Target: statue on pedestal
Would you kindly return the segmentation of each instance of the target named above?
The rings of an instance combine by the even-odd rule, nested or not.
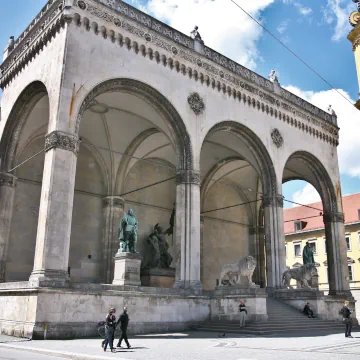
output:
[[[165,238],[165,235],[162,228],[159,224],[155,224],[153,233],[149,237],[147,241],[149,245],[149,256],[147,262],[144,264],[143,269],[155,269],[153,268],[169,269],[173,259],[169,252],[168,253],[169,246]]]
[[[120,222],[119,236],[120,244],[119,252],[124,253],[124,252],[137,253],[136,248],[138,228],[138,222],[136,218],[132,209],[129,209],[127,213],[126,212]]]
[[[306,242],[306,245],[303,250],[303,264],[315,264],[313,251],[311,246],[310,246],[309,242]]]

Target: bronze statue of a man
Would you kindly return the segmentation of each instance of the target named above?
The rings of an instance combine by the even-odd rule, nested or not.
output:
[[[313,251],[309,243],[310,242],[306,242],[306,245],[303,250],[303,264],[315,264]]]
[[[136,218],[132,209],[129,209],[127,213],[126,212],[120,222],[119,236],[120,244],[120,252],[125,252],[136,253],[137,234],[138,230],[138,222]]]

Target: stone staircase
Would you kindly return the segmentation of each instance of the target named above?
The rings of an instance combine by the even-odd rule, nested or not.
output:
[[[197,331],[206,331],[217,332],[220,334],[242,334],[246,335],[279,336],[291,336],[291,334],[297,334],[301,333],[302,336],[314,336],[319,334],[324,335],[327,333],[342,333],[345,329],[341,322],[330,321],[307,317],[300,311],[286,304],[272,298],[267,298],[267,310],[269,318],[268,322],[258,322],[248,323],[245,328],[241,329],[238,322],[230,321],[214,321],[204,323],[197,327]]]

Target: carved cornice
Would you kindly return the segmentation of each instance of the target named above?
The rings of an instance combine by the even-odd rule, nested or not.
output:
[[[122,197],[114,196],[108,196],[103,198],[103,207],[119,207],[124,208],[125,201],[124,200]]]
[[[191,184],[200,185],[200,173],[192,170],[178,170],[176,174],[176,184]]]
[[[178,44],[192,50],[192,53],[187,54],[189,59],[194,58],[196,62],[201,67],[203,63],[206,70],[213,70],[214,66],[203,61],[200,57],[204,57],[213,62],[230,71],[232,73],[227,73],[220,69],[215,70],[220,81],[237,82],[240,86],[240,80],[236,79],[232,74],[239,76],[249,82],[268,91],[274,92],[274,84],[267,79],[257,74],[208,47],[204,46],[204,55],[197,53],[194,49],[194,40],[163,23],[158,21],[128,4],[120,0],[93,0],[93,2],[88,0],[80,0],[81,6],[81,10],[86,11],[95,16],[113,24],[118,27],[122,27],[132,31],[143,37],[149,42],[159,41],[160,46],[173,52],[173,55],[178,55],[181,50],[173,46],[173,44],[168,44],[159,38],[156,34],[169,39]],[[331,115],[286,90],[281,88],[281,97],[293,103],[297,106],[318,117],[328,122],[332,120]],[[141,29],[137,29],[132,24],[126,23],[125,19],[128,19],[148,29],[148,31]],[[74,0],[74,6],[80,8],[79,4],[79,0]],[[155,39],[152,35],[151,32],[155,32]],[[113,16],[114,12],[117,16]]]
[[[343,223],[345,222],[345,218],[344,213],[338,212],[325,212],[323,216],[323,220],[326,225],[326,223],[339,222]]]
[[[15,42],[14,44],[14,48],[9,55],[0,66],[0,87],[3,88],[24,68],[27,63],[31,61],[56,34],[64,25],[66,21],[64,16],[62,16],[63,4],[63,0],[49,0],[42,10]]]
[[[0,172],[0,186],[15,187],[16,185],[17,179],[14,175],[7,173]]]
[[[52,132],[46,136],[45,141],[45,150],[46,152],[52,149],[57,148],[73,152],[77,156],[79,151],[80,142],[79,138],[69,134],[58,131],[54,131]]]
[[[87,6],[83,9],[79,9],[77,0],[73,4],[81,12],[88,13],[99,18],[103,24],[109,23],[111,27],[102,26],[94,22],[90,23],[86,17],[82,22],[79,14],[73,19],[78,26],[83,26],[88,30],[107,39],[140,55],[178,72],[213,89],[225,94],[234,99],[285,122],[298,129],[333,145],[338,146],[338,127],[330,122],[334,119],[331,115],[317,108],[282,88],[280,96],[274,92],[273,84],[268,80],[231,61],[225,62],[226,58],[218,56],[205,56],[189,48],[182,48],[181,43],[177,44],[175,39],[171,38],[172,42],[167,42],[163,37],[170,37],[163,32],[155,32],[151,29],[146,30],[146,20],[139,20],[139,16],[124,16],[124,10],[120,12],[116,10],[112,12],[109,7],[104,7],[89,0],[82,0]],[[117,32],[112,29],[122,29],[143,40],[142,44],[132,39],[126,34]],[[134,10],[133,14],[141,13],[146,19],[147,15],[140,12],[129,5],[117,0],[113,3],[118,3]],[[165,51],[161,54],[151,48],[151,44],[156,45]],[[127,17],[143,26],[138,27],[131,22],[127,21]],[[215,66],[214,62],[223,67],[228,67],[231,72],[226,72],[223,68]],[[299,119],[294,118],[286,114],[287,111]],[[184,59],[183,64],[176,59]],[[192,63],[193,67],[189,67],[188,63]],[[292,102],[295,106],[288,104]]]

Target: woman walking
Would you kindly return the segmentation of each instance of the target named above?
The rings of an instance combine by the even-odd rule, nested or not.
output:
[[[115,334],[116,324],[116,316],[115,318],[116,309],[112,307],[109,311],[108,315],[106,317],[106,322],[105,327],[106,333],[106,337],[104,345],[104,351],[106,352],[107,346],[108,344],[112,352],[116,352],[116,350],[113,345],[114,338]]]

